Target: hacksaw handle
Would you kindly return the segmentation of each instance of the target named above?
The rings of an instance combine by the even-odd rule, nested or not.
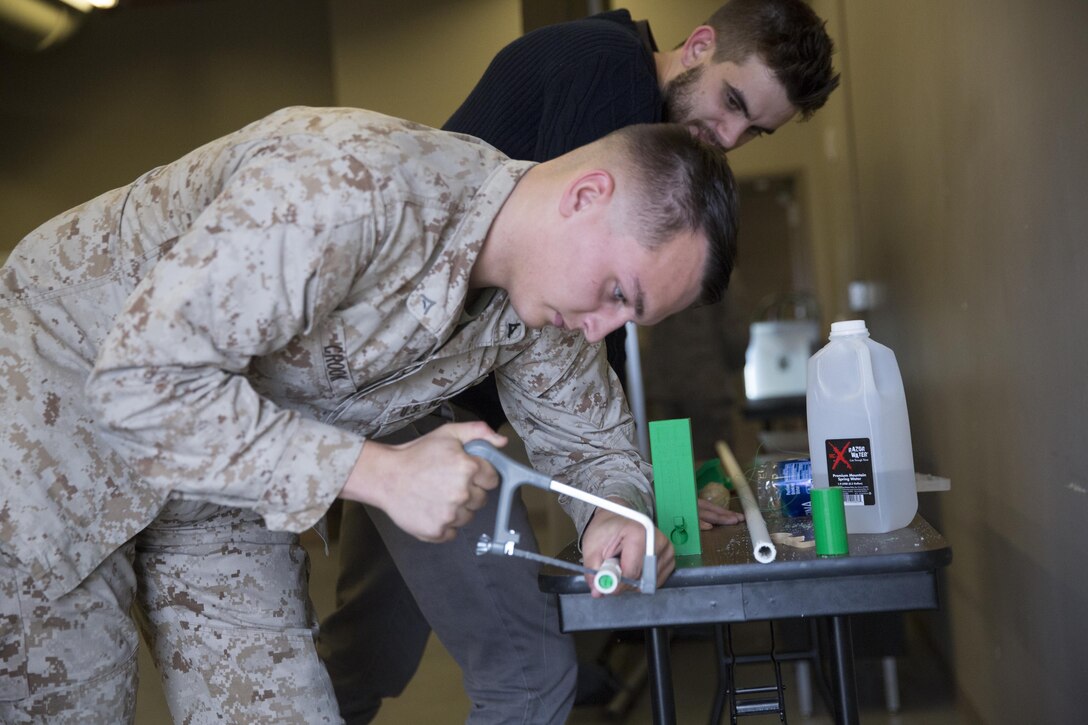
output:
[[[501,477],[493,543],[501,549],[503,544],[509,541],[517,543],[521,537],[509,527],[509,519],[515,493],[519,486],[526,484],[550,491],[550,478],[508,457],[493,445],[483,439],[476,439],[464,444],[464,450],[468,454],[488,461]]]

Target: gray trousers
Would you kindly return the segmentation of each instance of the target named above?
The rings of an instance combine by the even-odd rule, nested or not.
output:
[[[332,686],[315,650],[316,619],[308,598],[308,557],[295,534],[267,531],[254,513],[205,503],[171,503],[154,523],[110,557],[72,592],[51,602],[43,597],[32,578],[11,558],[0,556],[0,723],[132,723],[134,718],[139,637],[133,611],[150,643],[174,722],[303,723],[341,722]]]
[[[329,669],[345,721],[351,725],[370,722],[380,707],[382,698],[398,696],[416,671],[431,628],[462,669],[464,685],[472,704],[468,720],[472,725],[564,723],[573,705],[578,672],[573,640],[559,631],[555,599],[538,591],[536,563],[511,557],[475,556],[474,547],[480,533],[493,534],[497,496],[491,494],[486,505],[451,543],[425,544],[403,533],[380,511],[346,502],[340,532],[341,569],[337,585],[338,609],[322,623],[318,648]],[[522,536],[521,545],[537,550],[524,506],[518,498],[510,523]]]

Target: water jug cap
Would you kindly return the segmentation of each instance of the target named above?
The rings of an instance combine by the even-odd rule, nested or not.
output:
[[[864,320],[849,320],[845,321],[833,322],[831,326],[830,337],[849,335],[869,334]]]

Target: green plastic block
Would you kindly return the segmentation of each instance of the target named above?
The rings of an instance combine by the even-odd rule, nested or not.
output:
[[[657,525],[671,540],[677,555],[699,555],[701,551],[696,494],[696,487],[690,419],[650,421],[648,428],[650,440],[651,460],[653,467]]]

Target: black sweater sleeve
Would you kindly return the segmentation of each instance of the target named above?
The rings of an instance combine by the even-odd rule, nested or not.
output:
[[[659,105],[657,90],[638,83],[637,71],[627,59],[621,59],[612,54],[602,54],[595,59],[576,65],[568,65],[548,80],[534,151],[534,160],[546,160],[598,139],[617,129],[637,123],[660,120]]]
[[[543,162],[629,124],[661,121],[663,113],[652,54],[644,48],[626,11],[615,11],[598,16],[538,29],[509,44],[496,56],[470,95],[443,127],[481,138],[513,158]]]

